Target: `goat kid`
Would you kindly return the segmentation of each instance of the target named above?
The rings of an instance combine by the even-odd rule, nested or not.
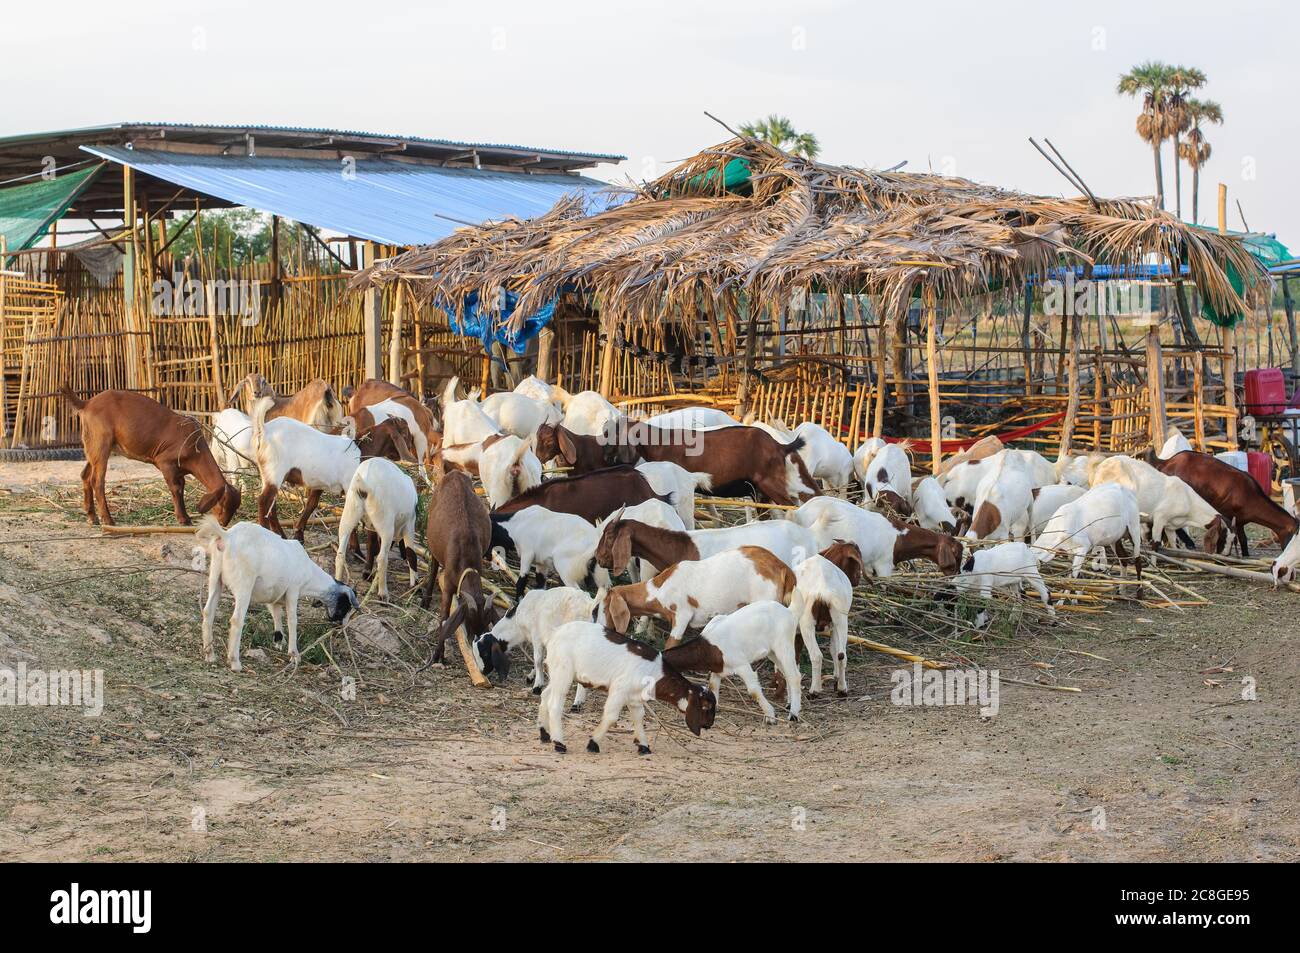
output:
[[[566,753],[563,725],[563,708],[568,689],[576,681],[591,687],[604,687],[608,694],[602,717],[587,745],[587,751],[598,752],[605,737],[626,706],[631,716],[638,753],[645,756],[651,753],[644,723],[645,705],[652,698],[675,706],[683,713],[688,729],[697,735],[714,724],[717,704],[714,692],[693,683],[669,666],[658,651],[594,622],[568,622],[553,633],[549,641],[546,664],[551,677],[542,694],[538,712],[539,737],[543,743],[552,743],[556,752]]]
[[[1046,608],[1049,615],[1055,617],[1055,608],[1050,604],[1048,591],[1041,577],[1039,563],[1050,555],[1033,550],[1024,542],[1007,542],[974,551],[966,559],[959,574],[952,579],[953,586],[960,592],[971,592],[985,600],[989,599],[994,588],[1013,588],[1022,593],[1027,585],[1036,592]],[[983,608],[976,617],[975,626],[982,629],[989,621],[989,611]]]
[[[296,665],[299,659],[297,631],[299,599],[309,597],[324,605],[329,621],[342,624],[352,610],[360,608],[354,590],[335,579],[313,561],[299,543],[284,539],[254,523],[240,523],[226,531],[212,516],[206,516],[195,533],[196,542],[208,559],[208,592],[203,611],[202,638],[204,661],[214,662],[213,628],[223,586],[230,589],[234,599],[227,646],[227,662],[232,671],[241,671],[240,642],[247,612],[253,603],[266,605],[272,617],[277,644],[283,639],[282,620],[287,622],[289,656]]]

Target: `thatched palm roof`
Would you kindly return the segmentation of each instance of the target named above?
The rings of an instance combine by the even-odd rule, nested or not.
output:
[[[580,197],[567,198],[542,217],[462,229],[445,239],[386,261],[355,278],[354,287],[408,278],[417,297],[457,305],[473,292],[489,303],[501,287],[521,295],[515,315],[523,315],[571,288],[592,295],[607,321],[650,322],[674,313],[693,314],[700,300],[732,298],[742,291],[753,306],[781,305],[796,291],[880,294],[886,308],[896,308],[910,297],[918,282],[930,283],[940,297],[971,295],[997,287],[1022,285],[1028,276],[1062,262],[1138,265],[1150,254],[1189,265],[1191,277],[1220,314],[1244,309],[1224,271],[1229,263],[1243,276],[1257,276],[1259,268],[1237,239],[1189,227],[1169,214],[1134,200],[1099,201],[1032,196],[938,175],[871,171],[807,161],[755,140],[734,139],[705,150],[610,209],[588,216]]]

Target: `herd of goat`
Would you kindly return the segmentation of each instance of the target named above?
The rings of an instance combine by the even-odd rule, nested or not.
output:
[[[1249,474],[1174,437],[1161,451],[1132,456],[1066,455],[1053,462],[1030,450],[1003,448],[988,455],[961,454],[934,476],[914,477],[905,446],[873,437],[853,452],[813,422],[794,429],[736,420],[718,409],[691,407],[632,422],[595,391],[572,394],[531,376],[510,392],[460,397],[453,377],[437,402],[425,403],[400,387],[374,379],[339,397],[321,380],[284,399],[252,374],[230,396],[248,391],[249,415],[228,406],[206,432],[197,422],[137,393],[109,390],[83,401],[64,391],[79,413],[87,463],[82,473],[86,514],[91,523],[112,522],[104,486],[111,451],[156,465],[172,493],[177,521],[190,524],[183,496],[186,474],[204,485],[196,542],[206,552],[209,578],[201,625],[204,659],[215,662],[212,633],[223,589],[234,597],[226,654],[230,668],[240,670],[240,635],[250,605],[266,605],[293,661],[298,660],[297,615],[300,599],[311,598],[337,623],[361,607],[346,578],[348,557],[361,558],[360,530],[367,533],[364,573],[379,598],[388,598],[390,550],[396,542],[414,589],[419,583],[418,485],[398,463],[412,464],[428,488],[422,543],[428,559],[420,603],[427,609],[439,585],[441,625],[433,640],[433,661],[442,661],[446,638],[463,626],[480,669],[504,680],[515,647],[530,647],[540,738],[565,751],[562,712],[573,683],[578,707],[591,687],[606,689],[608,703],[587,747],[594,752],[626,707],[639,753],[650,751],[642,719],[651,697],[678,707],[695,735],[713,723],[721,677],[738,675],[769,723],[777,719],[753,666],[770,659],[791,720],[801,714],[800,644],[811,662],[810,695],[821,692],[823,659],[816,632],[829,628],[834,686],[845,695],[849,613],[862,576],[890,576],[898,564],[920,558],[934,563],[955,589],[987,598],[995,588],[1030,589],[1054,612],[1039,566],[1059,555],[1076,577],[1090,556],[1104,569],[1108,549],[1141,575],[1141,544],[1200,531],[1206,551],[1222,551],[1231,539],[1247,554],[1246,524],[1266,526],[1282,549],[1271,570],[1276,582],[1290,581],[1300,560],[1297,520],[1268,496]],[[300,542],[323,492],[344,497],[333,576],[312,560]],[[770,503],[769,517],[722,528],[695,528],[697,491]],[[277,495],[284,484],[307,493],[294,539],[287,539],[277,517]],[[517,574],[514,605],[504,614],[481,577],[487,563]],[[230,525],[240,506],[239,472],[258,478],[257,521]],[[643,639],[653,618],[669,630],[661,652]],[[546,465],[564,472],[547,479]]]

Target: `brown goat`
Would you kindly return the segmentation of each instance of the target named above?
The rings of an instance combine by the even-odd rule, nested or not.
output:
[[[240,506],[240,490],[226,481],[205,440],[200,425],[190,417],[178,414],[146,396],[126,391],[108,390],[82,402],[66,385],[60,393],[80,413],[82,442],[87,462],[81,473],[85,511],[91,525],[114,525],[106,497],[105,477],[110,454],[115,446],[128,458],[153,464],[161,473],[172,495],[176,519],[183,525],[192,525],[183,499],[185,475],[193,475],[208,491],[198,504],[200,514],[213,510],[222,524],[227,526]],[[96,517],[96,501],[100,516]]]
[[[289,397],[279,397],[261,374],[255,372],[248,375],[234,386],[226,405],[232,406],[240,391],[247,387],[251,401],[267,395],[273,398],[273,403],[266,413],[266,420],[289,417],[331,433],[336,433],[343,422],[343,411],[342,406],[331,385],[323,379],[315,379]]]
[[[619,466],[591,472],[583,475],[549,480],[518,495],[496,509],[496,513],[514,512],[529,506],[540,505],[552,511],[578,515],[593,523],[605,518],[623,505],[635,505],[653,498],[673,505],[672,495],[657,495],[643,474],[631,467]]]
[[[480,570],[491,541],[492,528],[487,507],[475,493],[470,478],[461,472],[451,471],[441,477],[428,500],[425,540],[429,556],[429,574],[423,587],[421,606],[427,609],[431,603],[433,588],[440,571],[441,613],[444,621],[435,644],[432,662],[437,663],[443,659],[446,639],[464,623],[471,639],[488,631],[499,616],[490,598],[483,594]],[[451,609],[453,598],[460,600],[454,614]]]
[[[378,424],[372,424],[364,430],[359,430],[356,440],[363,459],[374,457],[383,457],[392,461],[414,463],[418,460],[414,442],[406,421],[395,417],[391,417]]]
[[[963,548],[960,541],[951,536],[926,529],[893,518],[887,517],[900,534],[895,540],[893,558],[895,565],[914,558],[924,558],[934,562],[945,575],[953,576],[959,572],[963,557]]]
[[[426,441],[425,464],[436,468],[435,454],[442,444],[441,424],[434,410],[405,389],[380,379],[368,379],[349,395],[349,414],[356,420],[358,433],[365,429],[365,419],[374,420],[366,408],[387,400],[392,400],[406,409],[411,415]]]
[[[1180,478],[1232,524],[1242,557],[1249,557],[1245,526],[1251,523],[1262,525],[1272,532],[1278,545],[1285,547],[1300,526],[1300,522],[1267,495],[1252,476],[1208,454],[1192,451],[1182,451],[1167,459],[1161,459],[1151,452],[1145,459],[1163,473]],[[1206,551],[1222,552],[1227,534],[1207,532],[1203,544]]]
[[[739,426],[689,431],[664,429],[643,423],[634,423],[626,428],[626,443],[644,460],[654,462],[673,462],[691,472],[709,474],[714,488],[749,483],[767,499],[781,505],[795,505],[817,495],[816,484],[797,451],[803,447],[802,437],[782,445],[764,431],[754,427]]]
[[[819,554],[838,568],[847,576],[851,586],[857,588],[865,574],[864,566],[859,547],[854,543],[842,541],[837,541]]]
[[[687,533],[653,526],[636,520],[619,518],[611,521],[604,526],[594,554],[597,565],[617,576],[625,572],[632,558],[644,559],[653,566],[666,568],[684,560],[698,560],[700,556],[698,548]]]
[[[609,443],[601,437],[575,433],[561,425],[541,424],[536,433],[536,456],[544,464],[558,457],[569,470],[571,475],[579,475],[616,465],[635,463],[635,454],[629,446]]]

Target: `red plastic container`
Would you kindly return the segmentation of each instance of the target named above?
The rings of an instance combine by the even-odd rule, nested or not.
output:
[[[1266,494],[1271,494],[1273,462],[1268,454],[1250,450],[1247,454],[1247,466],[1249,474],[1254,478]]]
[[[1248,370],[1245,375],[1245,400],[1247,413],[1257,416],[1273,416],[1281,414],[1287,407],[1287,398],[1283,371],[1275,368]]]

